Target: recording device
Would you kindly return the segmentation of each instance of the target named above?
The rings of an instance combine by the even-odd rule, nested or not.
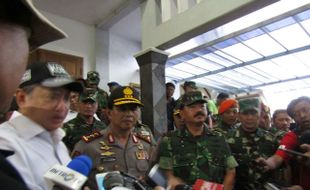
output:
[[[163,173],[160,169],[158,164],[155,164],[151,169],[149,173],[148,172],[148,177],[154,184],[162,187],[167,188],[167,180]]]
[[[264,183],[264,188],[267,190],[281,190],[273,184],[271,183],[266,183],[265,185]]]
[[[96,177],[96,181],[98,186],[98,190],[146,190],[146,185],[133,176],[129,174],[119,171],[112,171],[114,172],[109,172],[97,174]]]
[[[55,165],[51,168],[45,173],[44,178],[46,181],[49,188],[49,189],[58,190],[80,190],[87,179],[87,177],[92,167],[92,162],[90,158],[85,155],[81,155],[76,157],[66,166],[64,166],[57,164]]]
[[[212,182],[206,181],[202,179],[197,179],[194,184],[192,188],[194,190],[222,190],[224,189],[224,185],[222,184],[220,184]]]
[[[309,157],[300,152],[289,149],[286,148],[285,145],[281,145],[277,148],[280,150],[282,150],[289,153],[297,156],[301,156],[304,157],[309,158]]]

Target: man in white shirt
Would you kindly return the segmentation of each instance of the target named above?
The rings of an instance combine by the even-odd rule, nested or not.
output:
[[[77,91],[81,92],[83,88],[81,84],[73,80],[61,65],[50,62],[45,63],[37,63],[29,64],[16,93],[16,99],[21,115],[14,118],[4,123],[0,127],[0,149],[14,150],[15,154],[7,158],[16,168],[20,173],[29,188],[33,190],[37,190],[48,189],[47,185],[43,177],[47,170],[55,164],[60,164],[65,165],[71,160],[68,153],[67,149],[62,141],[65,134],[61,128],[63,121],[68,113],[69,103],[69,95],[70,91]]]

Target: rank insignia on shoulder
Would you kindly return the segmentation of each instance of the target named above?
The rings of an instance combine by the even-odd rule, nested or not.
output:
[[[145,141],[150,144],[152,143],[151,136],[149,135],[147,135],[135,134],[137,138],[141,139],[141,140]]]
[[[96,131],[95,131],[90,134],[82,136],[82,139],[87,143],[93,141],[94,139],[98,139],[97,138],[102,136],[102,134],[100,132]]]

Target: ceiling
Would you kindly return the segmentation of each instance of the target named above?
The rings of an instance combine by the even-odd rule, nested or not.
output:
[[[235,24],[237,29],[232,32],[224,32],[224,26],[196,37],[175,47],[165,50],[171,54],[166,65],[166,81],[173,81],[180,84],[187,80],[193,80],[200,86],[216,90],[220,92],[227,92],[231,94],[246,93],[259,90],[280,94],[299,89],[310,89],[310,0],[280,0],[280,4],[288,9],[280,14],[275,14],[270,17],[263,20],[260,18],[266,16],[263,12],[251,18],[256,22],[245,27],[244,23]],[[78,21],[102,29],[107,29],[114,25],[118,25],[113,32],[120,32],[120,34],[132,38],[137,41],[141,41],[141,22],[140,13],[138,7],[142,0],[33,0],[35,5],[41,10]],[[276,12],[276,8],[270,8],[272,12]],[[119,26],[119,23],[125,24],[127,26]],[[219,35],[222,31],[226,35]],[[294,3],[303,5],[295,6]]]
[[[117,24],[117,29],[113,30],[113,32],[118,34],[118,35],[126,37],[127,39],[140,42],[141,40],[140,11],[138,7],[143,0],[33,0],[34,5],[39,9],[53,14],[67,18],[104,30],[108,29],[121,21],[121,24]],[[128,26],[130,22],[130,28]],[[122,23],[127,23],[125,25]]]
[[[260,22],[244,29],[213,40],[206,39],[207,33],[192,39],[197,45],[193,45],[185,51],[172,55],[167,62],[166,71],[166,80],[181,83],[187,80],[193,80],[200,86],[206,87],[231,94],[246,93],[259,90],[271,90],[275,92],[285,92],[299,89],[310,88],[310,3],[308,0],[308,4],[284,13],[280,15],[276,15],[271,19]],[[188,42],[187,46],[190,46]]]

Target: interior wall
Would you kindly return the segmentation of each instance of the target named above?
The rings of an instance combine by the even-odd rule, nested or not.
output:
[[[83,70],[84,70],[83,76],[86,77],[86,73],[90,70],[95,69],[95,27],[91,26],[69,19],[52,14],[47,12],[41,11],[45,16],[49,18],[53,23],[67,33],[69,37],[66,39],[59,40],[45,45],[40,48],[45,49],[63,53],[68,54],[79,56],[84,58]]]
[[[85,79],[88,71],[92,70],[96,70],[100,73],[101,79],[99,86],[104,90],[108,91],[107,83],[110,81],[116,81],[123,85],[127,85],[131,82],[140,84],[139,70],[138,72],[139,67],[133,56],[135,54],[141,50],[141,43],[128,37],[120,35],[120,30],[128,29],[128,34],[134,32],[140,31],[140,26],[132,28],[131,24],[133,19],[140,19],[140,12],[131,13],[106,30],[99,30],[94,27],[79,22],[46,12],[42,11],[43,14],[47,17],[57,26],[67,33],[69,38],[52,42],[41,47],[43,49],[79,56],[84,58],[83,75]]]
[[[140,22],[141,18],[140,13],[140,9],[138,8],[134,11],[133,11],[113,25],[109,29],[109,63],[110,67],[109,74],[109,80],[118,82],[122,85],[128,85],[130,82],[140,84],[140,79],[139,68],[138,64],[133,56],[137,53],[141,51],[141,44],[140,39],[136,39],[134,34],[138,34],[138,36],[141,36],[141,26]]]

